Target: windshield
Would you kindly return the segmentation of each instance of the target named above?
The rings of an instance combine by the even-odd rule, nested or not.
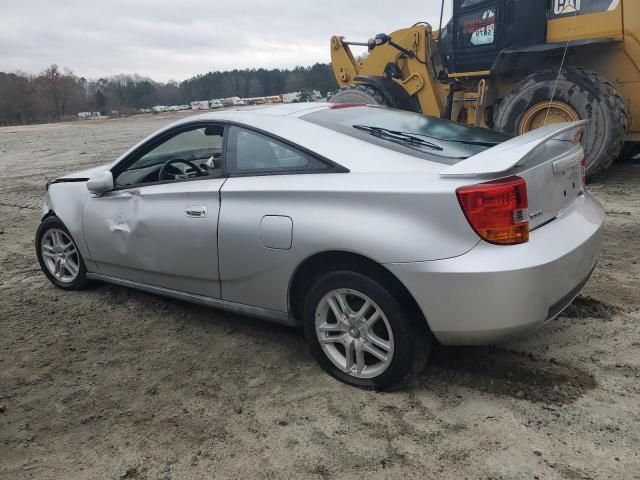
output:
[[[454,164],[511,138],[510,136],[477,127],[471,127],[461,124],[420,114],[374,106],[359,106],[355,107],[321,110],[300,117],[305,120],[386,148],[445,164]]]

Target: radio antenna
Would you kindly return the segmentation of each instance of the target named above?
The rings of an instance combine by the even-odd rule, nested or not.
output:
[[[444,12],[445,1],[447,0],[442,0],[441,6],[440,19],[439,24],[438,41],[440,41],[442,34],[442,28]]]
[[[554,87],[550,101],[547,110],[543,126],[546,126],[551,109],[555,96],[560,77],[566,60],[568,49],[572,40],[574,30],[577,16],[578,16],[578,10],[576,10],[573,19],[571,27],[564,51],[557,77],[555,82]]]

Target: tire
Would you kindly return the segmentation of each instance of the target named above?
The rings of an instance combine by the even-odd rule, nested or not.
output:
[[[372,86],[360,84],[361,85],[352,85],[344,87],[335,94],[329,101],[331,103],[364,103],[370,105],[392,106],[390,104],[381,92]]]
[[[305,335],[315,358],[324,370],[338,380],[355,387],[388,391],[404,387],[412,378],[423,370],[431,348],[432,338],[422,315],[411,314],[412,309],[399,303],[397,299],[384,285],[369,277],[352,271],[334,271],[321,277],[314,283],[306,297],[303,315]],[[343,324],[338,320],[334,309],[327,303],[327,298],[332,297],[339,308],[336,292],[340,293],[352,312],[360,310],[366,299],[370,305],[359,322],[355,317]],[[370,354],[368,348],[386,355],[387,362],[383,361]],[[377,320],[368,328],[366,319],[372,320],[377,310],[381,313]],[[347,352],[351,352],[352,367],[348,374]],[[364,368],[361,369],[356,350],[363,351],[361,357]],[[320,336],[326,336],[325,341],[321,343]],[[387,349],[379,347],[381,340]]]
[[[613,84],[594,71],[582,68],[568,67],[560,72],[559,77],[557,69],[547,69],[531,75],[519,82],[502,101],[494,113],[494,128],[509,134],[517,134],[522,119],[526,112],[543,102],[551,100],[557,79],[557,88],[553,97],[555,101],[561,102],[569,106],[578,114],[579,118],[588,120],[587,129],[582,141],[587,157],[586,174],[590,177],[597,175],[608,169],[620,153],[624,144],[629,122],[625,103]]]
[[[36,254],[42,271],[52,284],[59,288],[72,291],[84,289],[87,284],[86,267],[75,242],[65,225],[55,216],[51,216],[43,220],[36,233]],[[61,239],[58,246],[55,238]],[[57,265],[61,266],[57,275]],[[68,245],[63,249],[62,245]]]

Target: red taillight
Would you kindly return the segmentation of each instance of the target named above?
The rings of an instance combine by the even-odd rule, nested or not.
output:
[[[528,205],[527,186],[525,179],[515,176],[502,179],[460,188],[456,191],[459,202],[466,217],[472,227],[479,236],[488,242],[503,245],[513,245],[529,242]]]

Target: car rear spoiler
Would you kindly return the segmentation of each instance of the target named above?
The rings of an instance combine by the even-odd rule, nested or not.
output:
[[[528,132],[523,135],[516,137],[451,166],[440,172],[442,177],[467,177],[483,175],[489,175],[503,173],[519,165],[523,165],[537,149],[552,140],[574,141],[577,134],[583,132],[586,120],[574,122],[548,125],[539,129]]]

